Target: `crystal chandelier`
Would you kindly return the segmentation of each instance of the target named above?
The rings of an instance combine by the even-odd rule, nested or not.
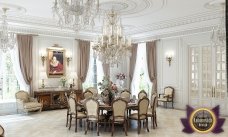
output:
[[[3,12],[2,19],[1,27],[0,36],[0,50],[2,50],[5,54],[8,50],[13,49],[14,46],[16,42],[15,34],[13,32],[9,32],[8,29],[8,24],[6,20],[7,18],[6,13],[8,9],[9,11],[9,8],[2,8]]]
[[[94,19],[96,16],[99,10],[99,0],[55,0],[54,5],[52,8],[53,11],[53,15],[58,17],[58,24],[61,28],[64,27],[71,28],[76,32],[82,29],[84,29],[88,27],[93,27],[95,24]]]
[[[98,57],[99,60],[104,63],[107,64],[113,65],[118,63],[122,60],[124,56],[129,55],[130,55],[131,43],[131,39],[127,39],[126,36],[123,36],[122,31],[121,20],[120,18],[114,10],[112,10],[106,14],[103,23],[103,31],[102,36],[99,36],[97,42],[96,41],[93,47],[95,57]]]
[[[211,39],[214,45],[217,46],[225,45],[226,39],[226,33],[225,18],[225,3],[220,3],[221,8],[222,6],[221,15],[220,21],[218,25],[219,26],[213,27],[211,38]]]

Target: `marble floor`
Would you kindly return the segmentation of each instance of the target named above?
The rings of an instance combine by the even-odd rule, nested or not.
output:
[[[84,135],[84,126],[82,127],[78,126],[78,132],[75,134],[74,129],[75,126],[72,122],[72,127],[70,131],[65,127],[66,117],[66,110],[62,110],[44,111],[40,113],[32,113],[27,115],[23,115],[19,114],[15,115],[0,116],[0,123],[5,129],[5,137],[82,137],[86,136],[88,137],[92,136],[96,136],[96,130],[89,130],[87,134],[88,135]],[[149,124],[150,132],[147,132],[146,129],[142,129],[139,135],[137,133],[137,126],[136,122],[132,121],[131,126],[128,131],[128,136],[133,137],[189,137],[187,136],[194,137],[206,137],[204,136],[210,137],[214,136],[223,137],[228,137],[228,119],[227,117],[223,128],[225,132],[219,134],[215,134],[211,133],[205,134],[196,133],[190,134],[186,134],[182,132],[183,127],[179,119],[186,117],[185,111],[180,110],[170,109],[158,108],[157,116],[158,122],[158,126],[156,129],[152,129],[150,125],[150,119]],[[118,126],[115,130],[114,136],[125,136],[122,126]],[[105,132],[102,125],[100,128],[100,136],[103,137],[112,136],[108,129]]]

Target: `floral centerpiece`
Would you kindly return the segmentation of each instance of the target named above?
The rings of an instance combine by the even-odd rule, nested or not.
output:
[[[67,86],[66,85],[67,78],[64,76],[60,78],[60,82],[61,82],[63,87]]]
[[[117,91],[117,88],[115,84],[114,85],[112,81],[110,81],[109,77],[105,77],[104,75],[102,82],[99,82],[98,85],[99,86],[101,87],[98,89],[102,90],[101,96],[102,96],[104,102],[107,103],[111,104],[112,100],[114,99],[114,95]]]
[[[126,79],[126,77],[124,73],[118,73],[116,76],[117,80],[117,84],[118,84],[120,89],[123,89],[124,85],[124,79]]]

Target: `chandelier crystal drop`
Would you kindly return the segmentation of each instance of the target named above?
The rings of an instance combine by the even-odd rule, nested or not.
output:
[[[103,31],[102,36],[99,36],[93,47],[94,52],[94,56],[98,58],[101,62],[105,64],[109,64],[112,66],[115,64],[119,63],[123,58],[125,56],[130,56],[131,44],[131,39],[126,37],[127,36],[123,36],[122,31],[121,19],[114,10],[109,11],[111,12],[106,13],[103,23]]]
[[[58,18],[58,24],[61,28],[65,27],[67,28],[71,28],[75,31],[77,32],[77,31],[85,29],[90,27],[93,28],[95,24],[94,20],[96,16],[99,11],[99,0],[55,0],[54,5],[52,8],[54,17],[57,16]]]
[[[14,46],[16,43],[16,37],[14,33],[13,32],[9,32],[8,29],[7,17],[6,14],[7,10],[10,10],[7,8],[2,8],[3,12],[2,19],[1,27],[0,36],[0,50],[4,51],[2,52],[5,53],[9,50],[14,48]]]

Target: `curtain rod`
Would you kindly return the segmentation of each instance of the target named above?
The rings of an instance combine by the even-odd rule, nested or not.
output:
[[[29,34],[21,33],[17,33],[15,34],[23,35],[27,35],[36,36],[40,36],[37,34]]]

